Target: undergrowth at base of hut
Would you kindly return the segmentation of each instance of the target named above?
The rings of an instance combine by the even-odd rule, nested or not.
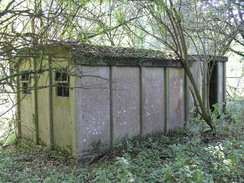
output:
[[[74,162],[71,157],[68,157],[61,153],[49,150],[41,146],[37,146],[23,140],[0,147],[0,182],[63,182],[67,183],[80,182],[168,182],[204,182],[208,183],[215,182],[244,182],[244,178],[243,174],[244,170],[244,141],[243,110],[235,111],[231,108],[232,114],[216,120],[217,129],[216,133],[206,130],[207,126],[200,120],[187,124],[185,129],[175,131],[167,136],[161,136],[138,139],[127,141],[101,156],[90,165],[85,168]],[[240,109],[242,105],[237,104]]]

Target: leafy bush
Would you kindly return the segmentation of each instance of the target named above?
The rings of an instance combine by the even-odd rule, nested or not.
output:
[[[20,141],[18,146],[11,146],[1,148],[0,165],[0,182],[63,182],[67,183],[80,182],[97,182],[101,183],[118,182],[179,182],[183,183],[194,182],[208,183],[215,182],[244,182],[243,171],[244,173],[243,162],[244,158],[243,151],[244,141],[243,130],[242,111],[230,111],[225,115],[219,115],[218,112],[211,114],[217,126],[216,134],[206,130],[207,126],[200,119],[196,122],[189,122],[184,129],[172,132],[167,136],[161,136],[130,140],[125,142],[106,154],[90,166],[81,168],[68,157],[63,156],[58,152],[51,151],[40,146],[35,146],[27,141]],[[237,115],[239,116],[228,118],[229,114]],[[240,105],[235,104],[240,109]],[[231,110],[235,110],[234,109],[229,106]]]

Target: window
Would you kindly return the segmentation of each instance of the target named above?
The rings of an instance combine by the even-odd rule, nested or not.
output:
[[[22,86],[22,93],[25,94],[31,94],[31,89],[30,91],[31,86],[30,88],[31,82],[30,74],[22,74],[21,78]]]
[[[56,72],[55,74],[56,90],[56,95],[59,96],[65,97],[69,97],[69,76],[67,72],[68,71],[63,71],[65,72]]]

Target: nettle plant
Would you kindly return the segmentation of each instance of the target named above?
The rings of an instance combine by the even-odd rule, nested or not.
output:
[[[220,122],[221,123],[223,121],[226,116],[222,111],[222,106],[223,108],[224,103],[217,103],[213,105],[213,109],[214,109],[210,114],[211,119],[216,126],[218,126]]]

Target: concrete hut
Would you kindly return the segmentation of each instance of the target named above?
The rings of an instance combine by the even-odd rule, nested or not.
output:
[[[40,45],[35,48],[26,48],[20,51],[16,59],[15,69],[17,70],[17,83],[18,115],[19,122],[18,130],[21,137],[33,140],[37,143],[47,145],[54,149],[59,149],[66,151],[79,160],[89,158],[107,150],[126,138],[164,133],[171,129],[175,129],[183,126],[189,115],[189,108],[193,108],[193,101],[190,95],[186,77],[180,61],[174,58],[173,54],[149,50],[137,50],[126,48],[118,48],[95,46],[87,44],[62,42],[49,45]],[[217,102],[225,101],[223,80],[224,76],[220,68],[224,69],[226,59],[221,56],[217,74],[222,74],[218,83]],[[202,87],[198,64],[192,62],[192,68],[195,76],[199,81],[199,87]]]

